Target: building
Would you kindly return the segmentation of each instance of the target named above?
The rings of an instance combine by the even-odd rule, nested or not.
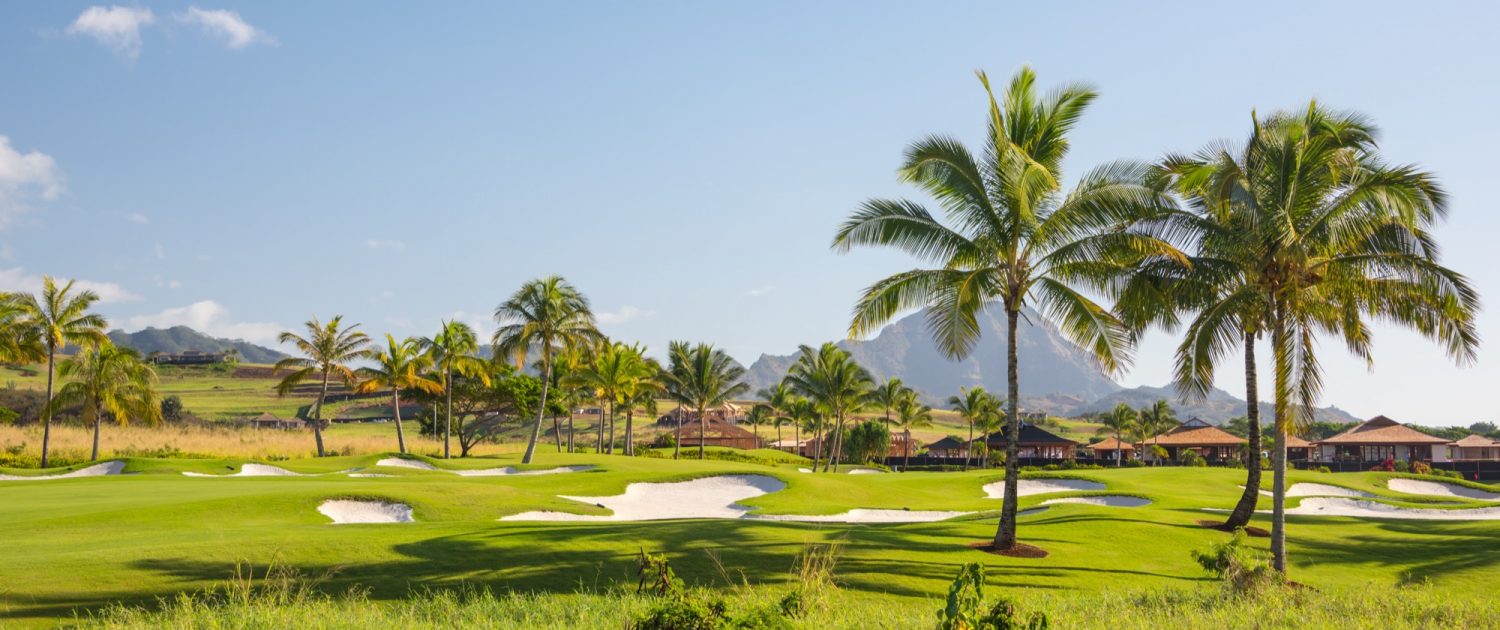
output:
[[[1184,451],[1195,451],[1208,462],[1222,462],[1237,459],[1241,448],[1248,443],[1246,439],[1233,435],[1198,418],[1194,417],[1168,432],[1142,441],[1140,453],[1145,460],[1156,460],[1156,454],[1151,446],[1161,446],[1167,452],[1167,459],[1176,461]]]
[[[657,427],[674,427],[679,424],[688,425],[696,425],[699,419],[697,411],[683,406],[679,406],[659,417],[656,423]],[[743,416],[741,408],[733,403],[727,402],[722,405],[708,409],[706,415],[709,422],[717,422],[729,424],[736,424]]]
[[[1020,426],[1016,457],[1026,459],[1069,460],[1074,459],[1079,443],[1053,434],[1034,424],[1025,423]],[[990,452],[1005,451],[1009,442],[1007,433],[1002,430],[976,441],[983,441]]]
[[[942,458],[962,458],[967,457],[969,453],[968,444],[965,440],[954,436],[949,436],[927,445],[927,455],[931,457]]]
[[[1091,457],[1098,459],[1117,460],[1129,460],[1135,457],[1135,446],[1128,442],[1122,441],[1112,436],[1099,442],[1085,446]]]
[[[1313,459],[1323,462],[1353,462],[1372,466],[1389,460],[1398,462],[1421,461],[1448,461],[1450,440],[1430,435],[1397,422],[1382,415],[1373,418],[1333,436],[1314,443]]]
[[[1448,444],[1448,450],[1447,459],[1456,461],[1491,461],[1500,460],[1500,441],[1475,434],[1471,434],[1461,439]]]
[[[161,365],[198,365],[217,364],[225,361],[229,358],[230,352],[203,352],[195,350],[190,350],[179,353],[166,353],[162,352],[152,353],[148,356],[148,361]]]
[[[703,431],[702,445],[743,449],[756,449],[761,447],[762,439],[747,430],[732,424],[710,420]],[[683,448],[695,447],[700,444],[700,424],[695,421],[682,425],[679,445]]]
[[[1304,461],[1310,458],[1313,450],[1312,443],[1300,437],[1289,435],[1286,440],[1287,457],[1289,461]],[[1269,449],[1272,444],[1268,441],[1264,441],[1263,447]]]
[[[299,419],[284,419],[268,412],[264,412],[258,416],[247,420],[248,425],[255,428],[270,429],[292,429],[305,427],[305,423]]]

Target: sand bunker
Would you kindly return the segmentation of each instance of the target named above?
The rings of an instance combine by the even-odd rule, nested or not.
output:
[[[267,476],[309,476],[304,474],[291,471],[275,466],[261,464],[247,463],[242,465],[241,469],[237,472],[229,474],[214,474],[191,472],[183,472],[182,475],[193,477],[244,477]]]
[[[746,515],[747,519],[798,522],[868,523],[910,523],[943,521],[948,519],[974,513],[959,511],[926,511],[887,509],[853,509],[841,514],[827,515]]]
[[[81,469],[66,473],[30,476],[20,475],[10,475],[0,474],[0,480],[9,481],[46,480],[101,476],[121,474],[125,466],[123,461],[112,461],[92,465]]]
[[[1399,478],[1389,480],[1387,484],[1388,488],[1397,492],[1422,495],[1463,498],[1490,501],[1500,500],[1500,493],[1490,492],[1456,484],[1410,479]]]
[[[412,508],[406,504],[378,501],[340,500],[328,500],[319,505],[318,511],[331,519],[334,524],[375,523],[413,523]]]
[[[860,468],[848,470],[848,474],[853,474],[857,475],[862,474],[883,474],[886,472],[881,470],[876,469]]]
[[[1079,479],[1019,479],[1017,497],[1040,494],[1062,492],[1085,491],[1098,491],[1107,488],[1103,483]],[[1005,498],[1005,486],[1004,481],[987,484],[982,487],[988,498],[1001,499]]]
[[[1287,515],[1341,516],[1375,518],[1421,520],[1500,520],[1500,507],[1492,507],[1472,509],[1456,509],[1404,508],[1371,501],[1342,498],[1308,498],[1302,500],[1297,507],[1285,510]]]
[[[1294,483],[1286,489],[1286,497],[1334,497],[1371,498],[1376,495],[1366,492],[1332,485],[1315,483]],[[1268,490],[1258,489],[1258,493],[1263,496],[1271,497],[1275,494]],[[1242,485],[1237,487],[1244,489]]]
[[[397,458],[385,458],[377,461],[376,466],[406,468],[419,470],[444,472],[464,476],[484,477],[488,476],[541,475],[580,472],[592,469],[592,465],[574,466],[566,466],[547,469],[521,470],[509,466],[496,468],[466,470],[442,469],[420,460],[416,460]]]
[[[1045,500],[1040,505],[1069,504],[1079,504],[1110,507],[1125,507],[1130,508],[1150,505],[1152,501],[1137,497],[1117,495],[1109,495],[1107,496],[1070,497]]]
[[[623,494],[605,497],[587,497],[561,496],[566,499],[597,505],[613,511],[612,516],[586,515],[548,511],[530,511],[503,517],[501,521],[637,521],[688,518],[711,518],[736,519],[744,517],[750,509],[736,502],[785,489],[785,483],[772,477],[760,475],[726,475],[701,478],[682,482],[629,484]]]
[[[812,473],[813,471],[812,469],[803,467],[799,467],[798,470],[799,473]]]
[[[391,478],[396,477],[395,475],[376,473],[351,473],[347,475],[352,478]]]

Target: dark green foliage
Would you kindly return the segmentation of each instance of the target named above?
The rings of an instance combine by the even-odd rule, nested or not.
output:
[[[883,457],[889,452],[891,439],[889,430],[879,421],[871,420],[854,426],[848,431],[845,447],[850,462],[859,463],[868,463]]]
[[[183,404],[179,396],[173,395],[163,398],[160,405],[162,420],[169,423],[175,423],[182,420],[183,412]]]
[[[1213,544],[1206,550],[1192,550],[1191,555],[1203,568],[1221,579],[1226,587],[1237,593],[1252,591],[1268,585],[1280,583],[1283,577],[1273,569],[1264,554],[1245,545],[1246,538],[1243,529],[1237,529],[1232,537],[1227,541]]]
[[[1002,596],[987,610],[983,610],[984,600],[984,566],[979,563],[969,563],[961,567],[958,574],[950,585],[944,607],[937,612],[937,630],[1046,630],[1050,624],[1047,616],[1039,610],[1023,619],[1013,601]]]

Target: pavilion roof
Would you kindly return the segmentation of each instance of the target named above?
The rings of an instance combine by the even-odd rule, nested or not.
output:
[[[1382,415],[1379,415],[1358,425],[1318,442],[1324,444],[1449,444],[1449,439],[1433,436],[1397,422]]]
[[[1116,438],[1111,436],[1099,442],[1084,447],[1093,450],[1128,450],[1134,450],[1135,446],[1127,442],[1123,442]]]
[[[1172,430],[1144,441],[1143,444],[1152,444],[1166,446],[1230,446],[1244,444],[1248,441],[1200,420],[1194,418]]]
[[[1033,424],[1023,423],[1020,427],[1018,444],[1077,444],[1077,442],[1053,434]],[[978,441],[985,441],[987,445],[993,448],[1003,447],[1008,441],[1008,437],[1004,429]]]
[[[1471,434],[1461,439],[1453,442],[1449,445],[1460,447],[1487,447],[1500,446],[1500,441],[1476,434]]]

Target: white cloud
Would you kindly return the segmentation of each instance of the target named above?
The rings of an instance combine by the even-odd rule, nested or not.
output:
[[[183,307],[169,308],[154,314],[139,315],[127,319],[128,329],[137,330],[148,327],[165,328],[182,325],[211,336],[243,340],[256,343],[272,343],[284,328],[276,323],[254,322],[232,322],[228,308],[212,300],[202,300]]]
[[[139,212],[133,212],[127,216],[127,220],[133,223],[142,224],[149,224],[150,222],[149,218],[145,215]]]
[[[4,228],[16,215],[27,209],[25,201],[36,196],[48,201],[55,199],[63,192],[62,177],[53,157],[34,150],[24,155],[12,147],[8,136],[0,135],[0,229]]]
[[[600,312],[596,314],[596,318],[599,323],[608,324],[615,324],[624,323],[640,317],[651,316],[653,312],[643,310],[631,305],[626,305],[613,312],[607,311]]]
[[[406,245],[403,241],[391,239],[378,239],[372,238],[365,241],[366,248],[375,249],[390,249],[400,251],[406,250]]]
[[[67,29],[68,34],[81,34],[92,38],[113,51],[117,55],[131,59],[138,57],[142,43],[140,33],[142,27],[155,23],[155,16],[149,9],[115,6],[93,6],[83,11]]]
[[[774,285],[767,285],[765,286],[753,288],[747,291],[746,294],[751,297],[760,297],[768,294],[776,288]]]
[[[154,254],[156,258],[161,259],[165,259],[166,256],[163,247],[160,243],[156,243],[154,249]]]
[[[43,287],[43,277],[24,273],[24,268],[0,269],[0,291],[35,293]],[[91,290],[100,296],[100,303],[115,303],[141,300],[141,297],[125,289],[120,284],[85,280],[77,280],[74,286],[76,290]],[[66,283],[66,279],[56,278],[60,285]]]
[[[460,310],[452,313],[448,320],[463,322],[468,325],[474,330],[480,345],[486,345],[491,342],[495,329],[493,316],[489,314],[476,314]],[[438,327],[434,325],[433,332],[437,332]]]
[[[184,13],[174,14],[174,18],[180,22],[197,26],[208,35],[220,39],[231,49],[243,49],[253,44],[260,43],[274,46],[278,43],[275,38],[247,23],[237,12],[228,10],[206,10],[193,5]]]

